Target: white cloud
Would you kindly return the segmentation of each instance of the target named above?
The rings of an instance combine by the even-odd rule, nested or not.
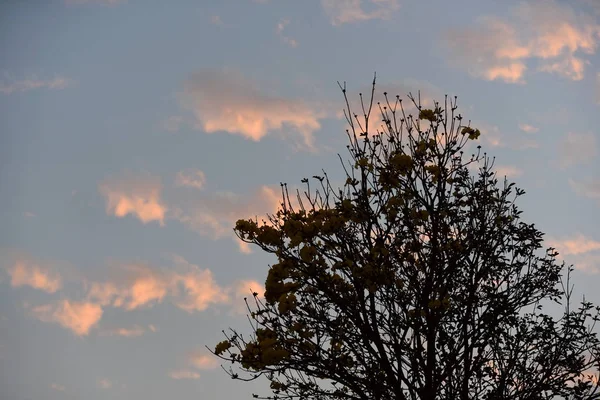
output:
[[[196,119],[195,127],[207,133],[225,132],[242,136],[253,141],[259,141],[272,132],[286,130],[292,130],[300,134],[304,147],[314,151],[314,132],[321,128],[319,119],[324,118],[324,114],[317,109],[300,100],[288,99],[271,95],[261,92],[257,86],[237,73],[212,70],[202,70],[192,75],[190,79],[185,82],[184,91],[181,96],[183,106],[192,111]]]
[[[61,77],[55,77],[55,78],[46,80],[37,78],[35,75],[29,78],[21,80],[15,80],[5,76],[5,81],[0,83],[0,92],[8,95],[17,92],[24,92],[36,89],[44,88],[49,89],[63,89],[73,84],[73,82],[67,78]]]
[[[154,221],[158,221],[162,227],[164,224],[165,214],[168,209],[161,199],[161,191],[162,187],[158,178],[147,175],[134,175],[130,173],[126,173],[121,177],[108,179],[99,185],[99,190],[106,200],[106,210],[107,214],[122,218],[130,214],[134,215],[145,224]]]
[[[206,179],[204,172],[200,170],[196,169],[188,169],[177,172],[175,181],[175,185],[181,187],[188,187],[193,188],[200,189],[205,185]]]
[[[361,0],[321,0],[321,4],[325,12],[329,17],[332,25],[341,25],[345,23],[350,23],[364,21],[374,19],[380,19],[385,20],[390,18],[392,14],[400,8],[400,4],[398,0],[367,0],[366,8]]]
[[[559,145],[559,159],[561,167],[568,167],[580,164],[589,164],[598,154],[598,143],[595,135],[591,133],[579,133],[569,132]]]
[[[465,67],[474,76],[489,80],[502,80],[509,83],[525,83],[524,75],[528,68],[527,61],[537,60],[540,65],[538,70],[558,74],[573,80],[583,80],[585,68],[590,61],[582,57],[595,53],[600,37],[600,24],[587,14],[577,13],[568,4],[561,4],[553,0],[523,2],[513,9],[513,21],[508,21],[493,17],[481,17],[477,19],[475,27],[450,30],[445,36],[451,55],[451,61],[458,66]]]

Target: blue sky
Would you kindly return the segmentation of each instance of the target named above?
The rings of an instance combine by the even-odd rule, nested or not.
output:
[[[577,290],[599,304],[600,264],[600,134],[595,117],[600,108],[600,3],[596,0],[493,1],[473,0],[423,2],[408,0],[232,0],[224,1],[57,0],[41,2],[3,2],[0,6],[0,327],[0,397],[10,399],[76,399],[249,398],[252,391],[267,391],[265,382],[233,383],[203,348],[221,340],[221,329],[246,327],[243,299],[251,287],[259,291],[272,258],[238,241],[231,231],[236,219],[275,212],[281,181],[298,188],[301,179],[325,170],[339,180],[343,174],[336,153],[345,154],[345,122],[339,115],[345,105],[336,81],[347,81],[351,97],[367,90],[376,70],[379,90],[402,95],[420,90],[425,101],[457,94],[461,113],[482,131],[481,144],[496,160],[497,170],[528,192],[520,201],[524,219],[546,232],[547,246],[554,245],[566,262],[575,264]]]

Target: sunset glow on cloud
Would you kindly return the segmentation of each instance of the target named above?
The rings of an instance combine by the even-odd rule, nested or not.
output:
[[[124,179],[117,179],[109,180],[101,184],[99,188],[101,194],[105,197],[106,203],[106,212],[111,215],[122,218],[130,214],[135,216],[144,223],[157,221],[163,226],[167,208],[162,202],[160,198],[161,186],[159,181],[151,177],[142,176],[137,178],[131,176]]]
[[[228,327],[249,328],[248,309],[263,301],[268,270],[278,257],[238,238],[233,230],[238,219],[268,220],[282,205],[282,183],[286,183],[293,208],[309,207],[304,191],[323,193],[316,176],[328,175],[335,193],[354,164],[346,147],[349,135],[361,134],[375,73],[376,86],[367,135],[384,132],[380,106],[400,117],[400,99],[406,117],[418,117],[419,109],[406,97],[410,93],[427,108],[457,101],[462,124],[479,129],[482,135],[465,149],[465,159],[479,151],[491,160],[500,187],[506,179],[527,192],[518,202],[525,223],[533,223],[546,233],[542,247],[555,246],[560,261],[574,266],[573,280],[593,303],[600,303],[600,216],[600,133],[597,120],[600,108],[600,3],[595,0],[520,0],[507,4],[492,0],[470,1],[346,0],[284,1],[274,0],[151,2],[121,0],[57,0],[33,7],[27,2],[5,2],[1,6],[0,106],[2,129],[0,171],[0,358],[7,366],[0,375],[0,399],[19,400],[201,398],[232,400],[250,398],[254,388],[231,384],[220,359],[210,353]],[[255,393],[269,394],[268,384],[257,380]],[[347,94],[355,133],[345,119]],[[419,120],[419,130],[431,122]],[[478,174],[475,163],[468,170]]]

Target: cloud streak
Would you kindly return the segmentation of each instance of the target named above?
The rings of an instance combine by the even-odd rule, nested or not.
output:
[[[25,92],[42,88],[59,90],[60,89],[64,89],[73,84],[72,80],[62,77],[57,77],[47,80],[41,79],[36,76],[33,76],[29,78],[21,80],[17,80],[6,78],[6,82],[0,83],[0,92],[1,92],[7,95],[19,92]]]

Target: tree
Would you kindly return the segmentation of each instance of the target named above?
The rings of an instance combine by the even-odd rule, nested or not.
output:
[[[248,337],[231,328],[212,352],[237,367],[226,369],[233,379],[252,380],[264,375],[269,381],[273,394],[253,397],[269,399],[552,399],[598,399],[598,376],[591,375],[600,367],[600,344],[594,329],[600,310],[585,299],[574,309],[570,279],[572,267],[558,262],[555,248],[542,249],[543,233],[523,221],[514,200],[525,193],[505,179],[500,185],[493,169],[494,160],[473,143],[481,134],[458,114],[456,97],[426,108],[409,93],[415,116],[408,113],[399,96],[374,104],[375,79],[369,100],[361,97],[362,116],[353,114],[343,85],[351,162],[342,165],[347,178],[341,189],[334,189],[327,174],[314,177],[321,187],[312,193],[308,179],[304,193],[297,192],[297,206],[291,201],[287,185],[283,184],[281,209],[259,224],[257,220],[238,220],[234,229],[240,239],[278,257],[266,277],[264,298],[254,292],[254,302],[248,306],[252,334]],[[382,129],[373,134],[371,113],[377,106]],[[558,314],[545,313],[549,307],[557,307]],[[473,154],[468,158],[463,152],[472,146]]]

